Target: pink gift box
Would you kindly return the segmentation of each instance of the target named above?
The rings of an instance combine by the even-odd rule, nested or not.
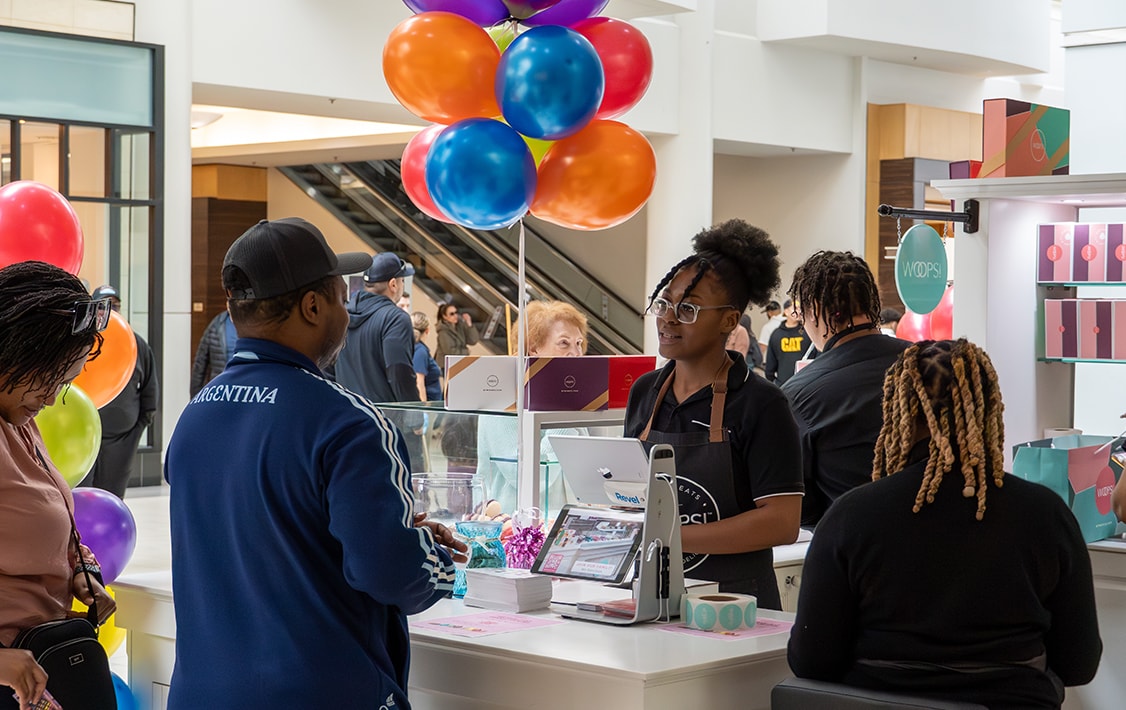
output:
[[[1038,282],[1063,283],[1072,281],[1073,236],[1072,238],[1073,223],[1060,223],[1058,224],[1043,224],[1039,225],[1038,254]]]
[[[1072,282],[1091,282],[1098,283],[1105,282],[1107,269],[1107,224],[1095,223],[1076,223],[1073,229]]]
[[[1044,303],[1045,323],[1045,358],[1063,358],[1064,329],[1062,319],[1063,305],[1064,301],[1057,299],[1046,299]]]
[[[1079,334],[1078,357],[1082,359],[1097,359],[1097,336],[1099,332],[1096,313],[1097,302],[1093,300],[1087,300],[1079,299],[1078,304],[1078,330]]]
[[[1116,300],[1112,302],[1113,320],[1114,324],[1112,342],[1112,355],[1114,359],[1121,360],[1126,360],[1126,300]]]
[[[1124,240],[1124,225],[1119,223],[1108,225],[1107,240],[1107,270],[1106,281],[1111,282],[1126,282],[1126,240]]]

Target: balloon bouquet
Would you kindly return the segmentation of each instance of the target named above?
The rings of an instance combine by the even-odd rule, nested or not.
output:
[[[654,150],[639,132],[614,119],[632,108],[644,94],[652,75],[652,53],[644,34],[626,22],[597,16],[609,0],[404,0],[415,15],[394,28],[383,50],[383,73],[392,92],[407,110],[435,124],[418,133],[404,149],[401,171],[404,188],[416,207],[432,218],[486,231],[511,226],[529,212],[540,219],[575,230],[599,230],[621,224],[639,211],[652,192],[656,170]]]
[[[101,423],[97,409],[112,401],[129,383],[136,363],[136,341],[128,323],[114,311],[103,336],[100,356],[87,362],[76,381],[35,418],[52,461],[71,489],[83,480],[96,460],[101,443]],[[49,263],[76,274],[82,263],[84,243],[79,217],[64,197],[50,187],[33,181],[16,181],[0,187],[0,268],[22,261],[35,260]],[[136,542],[136,524],[128,508],[112,493],[93,488],[74,491],[74,521],[82,540],[101,562],[104,582],[112,583],[132,556]],[[124,631],[114,628],[112,620],[102,627],[100,639],[111,655],[124,639]]]
[[[896,329],[896,338],[917,342],[924,340],[947,340],[953,338],[953,310],[954,288],[952,282],[945,290],[940,302],[929,314],[918,314],[907,308]]]

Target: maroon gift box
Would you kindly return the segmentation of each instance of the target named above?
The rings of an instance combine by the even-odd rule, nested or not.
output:
[[[949,179],[959,179],[976,178],[979,176],[982,165],[982,161],[974,160],[966,160],[962,161],[954,161],[949,164]]]
[[[538,411],[598,411],[607,409],[609,400],[609,373],[608,358],[597,356],[578,357],[528,357],[524,381],[525,409]]]
[[[634,382],[642,375],[656,369],[656,356],[611,356],[607,358],[609,362],[609,409],[623,408],[627,406],[629,392]]]

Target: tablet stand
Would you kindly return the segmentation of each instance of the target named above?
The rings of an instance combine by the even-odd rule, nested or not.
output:
[[[618,625],[626,625],[679,616],[681,597],[685,592],[674,453],[671,446],[663,444],[652,447],[649,456],[649,470],[641,544],[638,553],[638,575],[634,584],[633,598],[635,605],[633,616],[611,616],[600,611],[568,610],[561,614],[566,617]]]

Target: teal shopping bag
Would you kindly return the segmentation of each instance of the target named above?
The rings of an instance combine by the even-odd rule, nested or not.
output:
[[[1111,452],[1121,449],[1123,442],[1106,436],[1071,435],[1022,443],[1014,447],[1013,474],[1026,480],[1046,486],[1060,495],[1075,515],[1086,542],[1094,542],[1111,536],[1116,531],[1117,521],[1111,508],[1111,495],[1121,470],[1111,465]]]

